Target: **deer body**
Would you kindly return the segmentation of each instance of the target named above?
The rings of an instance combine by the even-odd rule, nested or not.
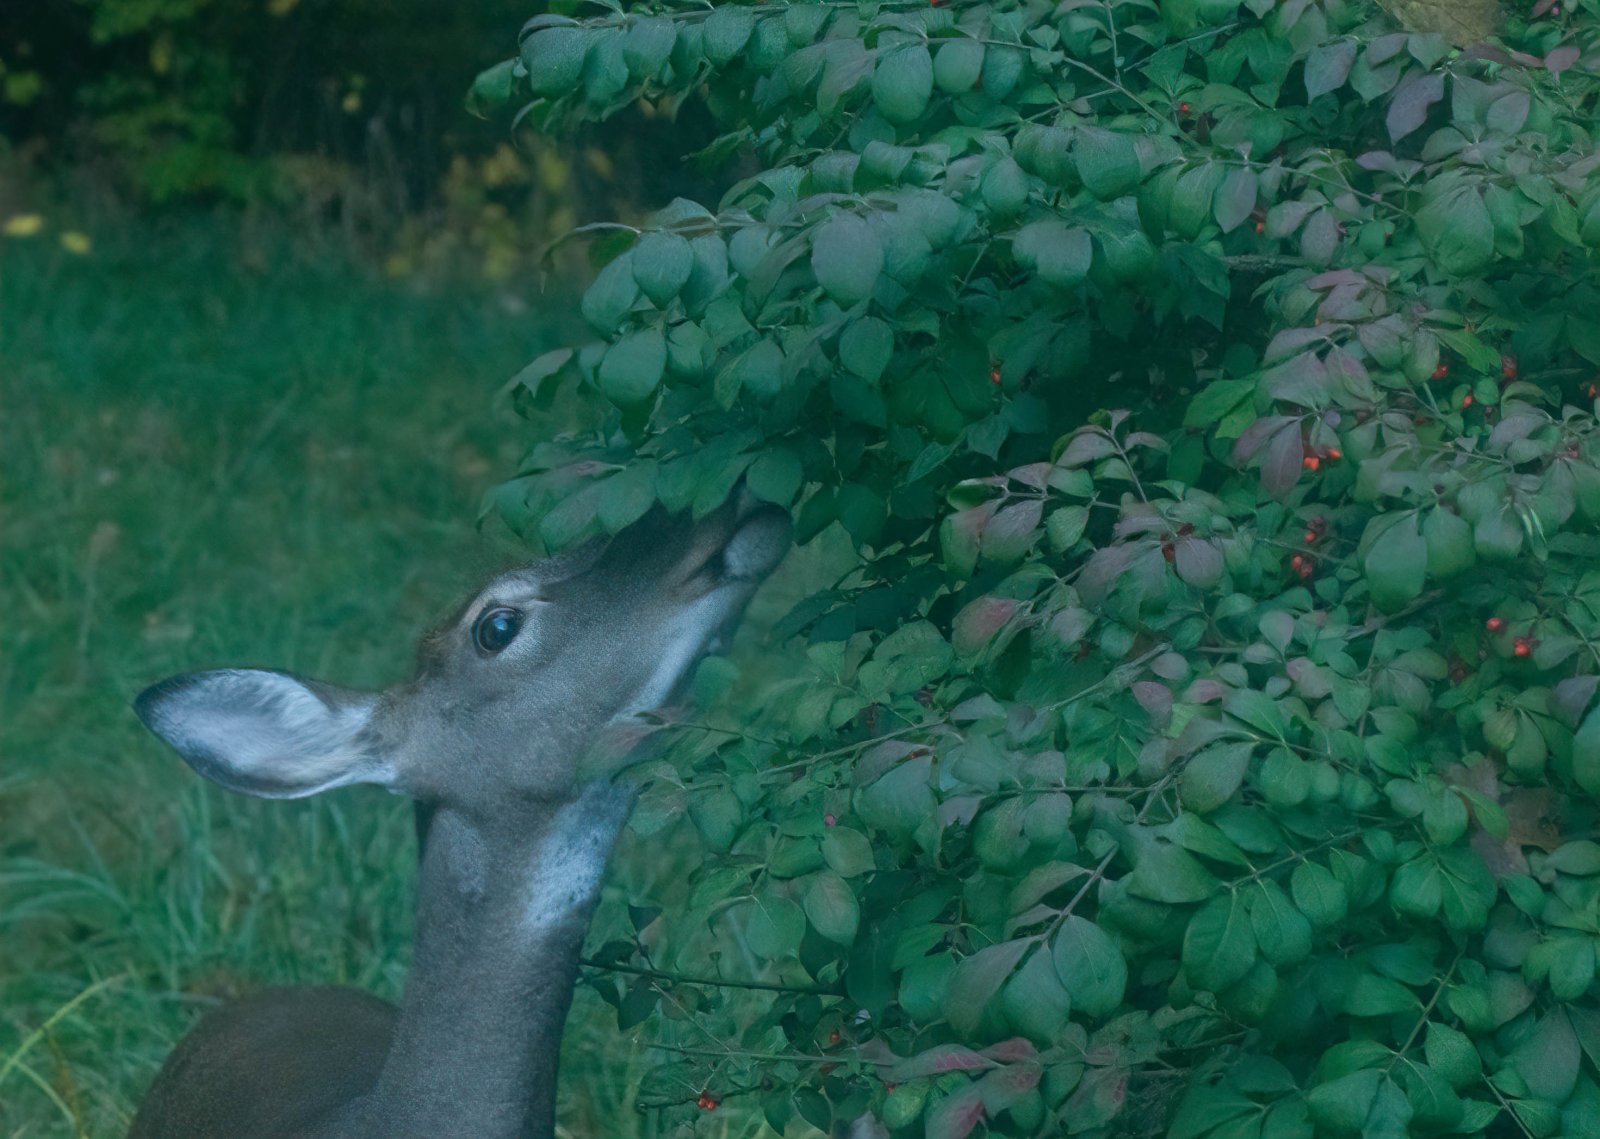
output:
[[[203,775],[261,796],[288,797],[357,781],[378,782],[418,798],[420,853],[415,953],[399,1009],[353,988],[267,989],[207,1015],[172,1053],[135,1118],[129,1139],[551,1139],[559,1047],[584,941],[612,846],[626,820],[632,791],[612,780],[626,746],[610,741],[675,689],[715,634],[738,617],[754,588],[788,548],[788,519],[772,509],[732,505],[692,527],[655,516],[574,561],[498,578],[423,646],[417,680],[379,696],[349,693],[274,673],[227,671],[174,678],[140,697],[139,714]]]

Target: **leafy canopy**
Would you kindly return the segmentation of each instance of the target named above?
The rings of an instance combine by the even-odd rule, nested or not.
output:
[[[1465,51],[1359,0],[1072,0],[769,2],[535,17],[516,57],[479,79],[479,101],[514,105],[548,131],[698,92],[727,126],[706,159],[753,153],[758,167],[714,207],[675,200],[643,231],[603,231],[607,261],[582,299],[595,339],[539,358],[517,381],[525,412],[576,400],[588,430],[535,448],[495,502],[510,524],[552,549],[625,525],[653,505],[708,511],[738,482],[796,511],[802,541],[839,525],[859,555],[851,574],[801,602],[780,629],[804,644],[804,666],[762,681],[681,744],[647,831],[684,802],[711,852],[665,937],[688,974],[775,984],[755,993],[658,977],[647,990],[607,983],[624,1025],[649,1017],[682,1048],[649,1093],[680,1121],[740,1096],[780,1129],[874,1114],[897,1135],[1163,1132],[1174,1138],[1595,1133],[1600,1017],[1591,1001],[1600,933],[1600,709],[1600,447],[1594,416],[1600,352],[1600,182],[1593,140],[1599,3],[1565,0],[1508,23],[1498,45]],[[711,694],[734,683],[723,661],[700,676]],[[606,948],[621,963],[640,950],[627,938]]]

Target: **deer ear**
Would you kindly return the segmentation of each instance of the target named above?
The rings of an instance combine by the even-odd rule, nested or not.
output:
[[[372,746],[369,729],[377,697],[302,680],[278,671],[227,669],[174,676],[147,689],[136,698],[133,708],[142,721],[202,775],[227,788],[265,798],[297,798],[354,782],[390,783],[391,769]]]

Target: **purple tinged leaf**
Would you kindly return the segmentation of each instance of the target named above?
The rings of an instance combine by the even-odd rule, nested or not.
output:
[[[1546,69],[1553,75],[1558,75],[1572,67],[1578,60],[1580,56],[1580,49],[1575,45],[1568,44],[1551,50],[1546,56],[1543,62]]]
[[[1247,168],[1235,168],[1229,172],[1218,187],[1214,195],[1213,212],[1217,222],[1224,233],[1230,232],[1246,221],[1255,208],[1257,197],[1257,181],[1255,173]]]
[[[1018,603],[1014,600],[994,597],[980,597],[963,608],[955,617],[952,624],[952,644],[958,654],[969,657],[981,651],[1010,620],[1016,611]]]
[[[987,1074],[979,1081],[978,1086],[985,1108],[990,1116],[997,1115],[1019,1101],[1039,1084],[1042,1074],[1042,1069],[1038,1062],[1015,1063]]]
[[[1306,346],[1326,340],[1328,332],[1318,327],[1288,328],[1276,334],[1267,346],[1263,358],[1263,363],[1269,365],[1282,361],[1301,352]]]
[[[1237,439],[1233,448],[1232,457],[1235,463],[1247,463],[1265,445],[1269,438],[1289,424],[1296,422],[1295,418],[1290,416],[1277,415],[1263,417],[1253,422]]]
[[[983,1049],[981,1054],[988,1059],[1007,1064],[1035,1060],[1038,1056],[1038,1050],[1032,1042],[1025,1037],[1018,1036],[1010,1038]]]
[[[1399,86],[1391,100],[1386,123],[1391,140],[1397,142],[1422,126],[1432,105],[1444,98],[1444,78],[1442,73],[1430,72],[1409,78]]]
[[[1171,718],[1173,699],[1172,692],[1164,685],[1151,681],[1138,681],[1131,686],[1134,697],[1151,718],[1158,729],[1164,728]]]
[[[1280,498],[1286,496],[1298,482],[1304,457],[1304,452],[1298,425],[1293,422],[1279,430],[1268,443],[1261,466],[1262,484],[1269,494]]]
[[[1269,393],[1273,398],[1305,407],[1320,407],[1328,403],[1329,391],[1328,370],[1321,358],[1314,353],[1308,352],[1277,365],[1262,376]]]
[[[1354,40],[1347,39],[1317,46],[1308,53],[1304,70],[1307,98],[1313,100],[1342,86],[1348,77],[1356,56],[1357,46]]]
[[[1393,33],[1375,38],[1366,48],[1366,62],[1372,66],[1378,66],[1397,55],[1406,48],[1408,37],[1405,33]]]
[[[1017,482],[1035,489],[1043,489],[1047,482],[1051,468],[1050,464],[1040,462],[1015,468],[1008,472],[1008,477]]]
[[[1065,467],[1077,467],[1115,454],[1116,448],[1111,439],[1098,429],[1086,429],[1075,434],[1057,461],[1057,465]]]
[[[927,1113],[925,1139],[964,1139],[974,1130],[985,1114],[985,1109],[979,1088],[975,1084],[941,1101]]]
[[[1553,692],[1556,711],[1570,727],[1576,728],[1600,684],[1600,676],[1588,675],[1566,678],[1556,684]]]
[[[889,1075],[892,1082],[901,1083],[914,1079],[956,1071],[967,1071],[989,1069],[996,1066],[995,1062],[986,1058],[978,1052],[965,1046],[956,1044],[941,1044],[900,1061],[891,1068]]]
[[[1301,255],[1314,264],[1324,264],[1331,260],[1339,244],[1340,227],[1331,210],[1323,207],[1313,214],[1301,233]]]
[[[1221,578],[1223,567],[1222,555],[1213,541],[1191,537],[1177,541],[1174,550],[1174,565],[1178,577],[1189,585],[1204,589],[1215,585]]]
[[[969,1037],[977,1031],[985,1010],[1033,942],[1026,938],[987,946],[962,960],[952,974],[944,1006],[946,1017],[951,1027],[961,1036]]]
[[[1504,134],[1514,134],[1521,130],[1529,116],[1531,101],[1528,92],[1518,90],[1501,97],[1492,104],[1486,114],[1486,123],[1490,130]]]

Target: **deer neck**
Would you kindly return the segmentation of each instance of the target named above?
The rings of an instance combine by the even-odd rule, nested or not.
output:
[[[390,1052],[377,1087],[363,1106],[366,1134],[391,1138],[470,1134],[477,1139],[550,1139],[554,1131],[556,1077],[562,1031],[572,997],[583,942],[598,897],[605,866],[631,802],[628,790],[599,782],[586,787],[577,798],[513,821],[488,825],[445,807],[435,808],[418,829],[425,834],[420,861],[415,951]]]

